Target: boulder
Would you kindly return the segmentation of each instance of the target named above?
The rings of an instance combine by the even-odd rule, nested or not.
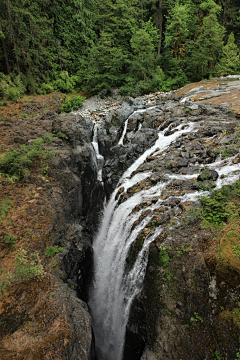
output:
[[[61,114],[54,119],[53,121],[52,128],[52,132],[56,134],[59,132],[63,133],[67,136],[68,140],[72,146],[76,146],[78,145],[83,146],[86,142],[90,142],[90,139],[89,130],[85,120],[82,116],[78,114],[74,114],[70,113],[71,114]]]

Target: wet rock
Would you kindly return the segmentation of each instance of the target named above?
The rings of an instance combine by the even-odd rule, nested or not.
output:
[[[89,133],[90,138],[92,141],[93,135],[94,123],[91,119],[90,117],[85,117],[85,119]]]
[[[156,126],[162,118],[163,112],[162,110],[156,107],[157,108],[151,109],[147,109],[143,114],[143,120],[142,124],[144,128],[151,128],[155,129],[156,127]]]
[[[130,106],[127,102],[123,102],[120,108],[115,111],[112,115],[111,121],[113,125],[114,123],[118,126],[121,126],[133,112],[134,111],[133,107]]]

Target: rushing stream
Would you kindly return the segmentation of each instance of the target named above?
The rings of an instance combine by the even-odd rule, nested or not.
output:
[[[149,245],[162,231],[161,226],[154,228],[146,237],[135,263],[130,271],[126,273],[126,260],[130,249],[137,237],[153,217],[152,212],[141,220],[132,230],[133,226],[144,210],[132,211],[137,205],[157,197],[158,201],[148,206],[150,210],[156,209],[165,201],[159,197],[172,179],[190,179],[200,174],[186,175],[170,175],[147,190],[140,190],[119,205],[117,194],[120,188],[124,187],[124,192],[135,184],[151,176],[151,172],[133,174],[148,156],[163,152],[183,134],[196,132],[199,126],[199,122],[193,123],[185,121],[176,127],[177,131],[168,136],[164,135],[168,129],[159,132],[155,145],[149,149],[134,162],[123,175],[105,208],[100,228],[94,242],[94,271],[95,275],[89,303],[92,317],[96,346],[97,360],[121,360],[123,355],[126,327],[132,303],[137,294],[141,291],[147,265]],[[231,158],[227,160],[219,160],[214,163],[207,165],[210,169],[215,169],[220,175],[233,174],[227,178],[219,177],[217,183],[218,188],[237,179],[233,171],[240,170],[240,164],[232,165]],[[180,197],[181,201],[193,200],[201,194],[207,194],[207,192],[200,192],[196,190]],[[128,121],[127,119],[119,145],[123,144],[125,134],[127,130]],[[95,132],[94,145],[98,152],[97,141]]]

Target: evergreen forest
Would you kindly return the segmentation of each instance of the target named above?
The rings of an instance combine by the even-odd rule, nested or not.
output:
[[[104,90],[110,95],[112,87],[119,87],[121,95],[130,95],[135,96],[159,90],[165,91],[178,88],[188,83],[217,76],[240,73],[239,51],[240,47],[240,7],[239,0],[87,0],[2,0],[0,4],[0,98],[15,100],[24,93],[35,94],[45,94],[55,91],[70,93],[74,90],[83,90],[93,94]]]

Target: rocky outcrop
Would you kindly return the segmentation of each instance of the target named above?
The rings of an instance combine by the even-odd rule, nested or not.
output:
[[[46,160],[39,159],[27,179],[28,183],[20,182],[10,184],[5,178],[0,187],[5,199],[10,199],[12,209],[2,221],[1,258],[4,277],[15,261],[14,250],[5,246],[2,240],[8,233],[14,233],[16,250],[24,247],[31,253],[37,251],[44,266],[45,272],[42,282],[35,279],[12,284],[0,300],[0,358],[4,360],[17,359],[94,359],[94,341],[91,328],[91,320],[86,303],[93,274],[92,238],[98,226],[105,195],[109,197],[122,175],[140,155],[156,143],[159,131],[165,131],[165,137],[171,136],[190,122],[199,124],[198,130],[183,134],[163,152],[156,148],[132,175],[150,174],[125,192],[123,187],[115,197],[120,205],[140,191],[148,190],[163,180],[168,182],[163,192],[150,200],[143,199],[133,211],[143,210],[140,217],[134,224],[132,230],[144,219],[151,215],[151,219],[137,237],[128,255],[126,270],[130,270],[142,246],[143,241],[155,228],[162,227],[162,231],[150,245],[149,258],[143,290],[133,303],[127,327],[124,360],[154,360],[159,359],[210,360],[220,356],[229,359],[235,359],[239,348],[239,265],[227,246],[225,240],[232,229],[227,229],[219,241],[224,257],[219,257],[216,236],[212,229],[205,229],[194,215],[199,202],[190,196],[195,192],[209,191],[216,188],[219,180],[224,178],[224,174],[219,176],[220,170],[208,168],[214,161],[234,157],[231,164],[239,164],[239,134],[236,130],[239,122],[232,110],[238,111],[236,98],[239,85],[232,82],[223,86],[224,93],[234,91],[234,96],[228,96],[225,103],[211,83],[210,91],[206,84],[189,85],[185,88],[165,94],[157,93],[138,98],[119,98],[115,103],[107,102],[105,107],[91,103],[91,111],[84,107],[81,113],[60,115],[51,110],[43,111],[28,120],[12,118],[0,124],[1,128],[2,151],[25,144],[34,144],[34,140],[40,136],[46,139],[44,150],[55,155]],[[92,144],[94,124],[98,122],[98,142],[100,154],[104,156],[103,175],[103,185],[98,179],[97,159]],[[46,257],[46,250],[52,246],[60,248],[59,253],[51,257]],[[124,122],[129,119],[123,144],[118,144],[124,129]],[[51,106],[59,111],[59,102],[57,98]],[[157,207],[148,209],[160,199],[162,203]],[[232,233],[234,245],[238,236]]]
[[[46,137],[45,151],[54,155],[37,171],[48,175],[31,174],[29,181],[33,190],[38,192],[35,199],[24,204],[24,208],[30,210],[29,206],[35,204],[35,212],[28,211],[28,222],[40,212],[36,205],[41,202],[42,214],[46,213],[48,217],[45,224],[42,217],[38,226],[42,226],[42,231],[38,230],[35,234],[42,234],[41,238],[37,237],[32,239],[30,251],[37,250],[45,268],[45,273],[42,281],[32,280],[11,286],[10,290],[0,298],[1,307],[0,314],[0,338],[1,344],[0,355],[1,359],[41,359],[50,357],[56,359],[94,359],[94,343],[91,326],[91,319],[86,303],[79,299],[87,300],[88,287],[91,281],[93,260],[92,255],[92,236],[98,225],[98,219],[101,212],[104,196],[102,184],[97,180],[97,163],[95,153],[90,141],[90,134],[85,121],[79,114],[58,115],[47,112],[43,115],[39,115],[31,120],[31,124],[24,124],[19,121],[16,127],[19,133],[23,124],[26,132],[28,126],[34,127],[31,138],[25,138],[30,144],[39,136]],[[61,247],[60,253],[52,258],[47,258],[45,252],[50,246]],[[15,133],[15,126],[10,123],[5,125],[11,135]],[[29,247],[20,237],[16,247]],[[3,191],[7,193],[7,185],[3,185]],[[31,230],[35,231],[36,219]],[[3,252],[4,265],[7,259]],[[21,213],[23,220],[26,213]]]

